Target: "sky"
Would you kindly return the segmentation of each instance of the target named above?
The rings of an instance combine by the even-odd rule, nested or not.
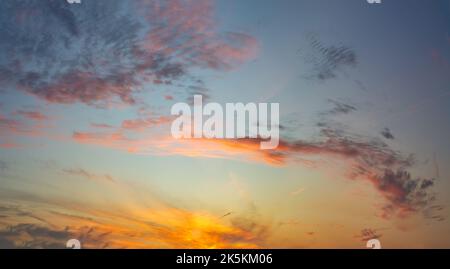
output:
[[[369,4],[364,0],[331,1],[327,0],[154,0],[82,0],[82,4],[70,4],[63,0],[3,0],[0,6],[0,248],[65,248],[69,239],[78,239],[84,248],[365,248],[368,239],[379,239],[383,248],[449,248],[450,163],[450,88],[450,2],[446,0],[383,0],[381,4]],[[275,150],[261,150],[259,138],[227,139],[174,139],[170,131],[174,116],[170,113],[172,105],[179,102],[191,104],[196,93],[202,95],[204,103],[280,103],[280,144]]]

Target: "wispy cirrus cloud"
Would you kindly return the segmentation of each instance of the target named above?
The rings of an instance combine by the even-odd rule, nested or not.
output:
[[[361,230],[360,234],[356,235],[355,237],[359,239],[362,239],[360,240],[366,242],[369,240],[374,239],[378,239],[382,237],[384,235],[379,232],[383,229],[378,229],[366,228]]]
[[[153,126],[158,126],[158,125],[171,123],[173,121],[173,117],[165,116],[159,116],[157,117],[148,117],[135,119],[125,120],[122,123],[121,128],[127,130],[133,130],[135,131],[144,130]]]
[[[0,112],[0,143],[3,148],[12,148],[21,146],[16,141],[18,136],[23,136],[32,137],[39,136],[43,135],[48,124],[50,119],[39,111],[19,110],[11,114],[5,113]]]
[[[381,135],[385,138],[391,140],[395,139],[395,136],[394,136],[389,128],[385,128],[381,131]]]
[[[327,111],[321,114],[326,115],[331,115],[348,114],[357,111],[357,108],[354,106],[350,104],[330,99],[327,101],[332,104],[334,107],[328,111]]]
[[[40,111],[40,109],[18,109],[9,112],[5,110],[0,109],[0,148],[7,149],[14,149],[26,147],[29,145],[20,140],[21,138],[52,137],[56,137],[57,135],[49,130],[53,125],[53,118]]]
[[[0,248],[4,249],[17,248],[48,248],[46,249],[64,248],[64,244],[60,244],[66,240],[71,236],[70,232],[65,229],[58,230],[43,226],[35,224],[29,223],[23,223],[15,225],[9,226],[5,229],[0,231]],[[15,238],[24,238],[20,241]],[[26,238],[32,238],[30,239],[24,239]]]
[[[127,205],[128,209],[124,211],[111,205],[106,209],[77,205],[60,201],[59,205],[53,204],[34,210],[33,214],[46,219],[46,223],[30,219],[22,213],[26,211],[18,206],[7,205],[0,207],[0,211],[4,216],[4,221],[0,222],[0,248],[65,248],[66,241],[76,237],[81,243],[83,248],[225,248],[259,248],[268,234],[259,229],[264,226],[244,216],[229,219],[223,219],[210,213],[188,210],[166,205],[151,208],[134,205]]]
[[[24,117],[31,120],[40,121],[44,121],[49,119],[50,118],[39,111],[29,110],[18,110],[14,113],[16,114]]]
[[[76,169],[63,169],[62,172],[69,175],[82,177],[90,180],[99,181],[106,181],[114,183],[116,181],[111,175],[107,174],[98,174],[90,172],[84,169],[78,168]]]
[[[311,70],[307,77],[321,81],[326,81],[332,79],[337,78],[339,74],[348,68],[355,67],[359,61],[356,52],[351,47],[344,45],[329,45],[316,38],[314,35],[310,35],[308,38],[311,51],[303,56],[308,64],[311,65]]]
[[[63,1],[47,1],[40,3],[33,1],[17,1],[0,3],[0,35],[0,49],[10,52],[0,59],[0,82],[13,88],[27,92],[53,103],[73,103],[80,102],[92,105],[102,105],[116,99],[123,103],[132,104],[136,102],[133,95],[144,87],[144,83],[156,86],[158,81],[166,83],[183,79],[192,67],[196,67],[217,70],[228,70],[254,57],[257,51],[257,41],[249,35],[234,32],[218,33],[214,16],[214,2],[209,0],[193,1],[170,0],[166,1],[139,1],[135,2],[111,1],[89,1],[78,6],[70,5]]]

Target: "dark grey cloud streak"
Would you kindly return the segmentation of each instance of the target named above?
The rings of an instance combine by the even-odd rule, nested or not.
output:
[[[330,99],[327,101],[332,104],[334,107],[328,111],[327,111],[321,114],[325,116],[330,115],[349,114],[349,113],[357,111],[357,108],[354,106],[343,102]]]
[[[305,55],[303,55],[307,64],[311,66],[310,74],[307,77],[321,81],[333,79],[338,77],[339,73],[343,72],[347,68],[351,68],[357,65],[358,61],[356,52],[350,47],[345,45],[329,45],[322,42],[313,35],[308,37],[311,50]]]
[[[381,134],[384,138],[392,140],[395,139],[395,136],[394,136],[389,128],[384,128],[381,132]]]

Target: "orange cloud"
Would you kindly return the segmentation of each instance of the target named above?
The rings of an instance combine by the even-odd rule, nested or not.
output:
[[[346,165],[347,177],[353,179],[358,179],[370,182],[374,187],[386,200],[386,204],[383,208],[383,217],[405,217],[412,213],[423,212],[427,207],[432,206],[435,200],[433,193],[429,190],[433,185],[433,179],[419,178],[414,178],[406,171],[414,165],[414,160],[409,156],[405,157],[392,149],[383,142],[345,134],[334,130],[324,129],[321,135],[322,140],[314,141],[305,141],[301,140],[293,141],[280,140],[278,148],[273,150],[260,150],[261,139],[244,138],[240,139],[182,139],[178,140],[168,137],[130,140],[117,135],[88,135],[74,134],[74,138],[86,143],[101,145],[140,154],[169,155],[180,155],[189,157],[220,158],[257,162],[275,166],[280,166],[300,163],[307,166],[317,168],[328,160],[338,160]]]
[[[4,115],[0,113],[0,140],[1,148],[14,148],[19,147],[16,141],[18,136],[33,137],[43,136],[45,132],[44,131],[48,126],[42,122],[49,120],[49,118],[37,111],[24,111],[20,110],[10,115]],[[18,115],[23,118],[14,117]],[[3,142],[2,140],[6,141],[8,142]]]
[[[169,123],[173,120],[172,117],[161,116],[154,118],[150,117],[143,119],[124,120],[121,127],[124,129],[129,130],[143,130],[152,126],[157,125],[168,123]]]

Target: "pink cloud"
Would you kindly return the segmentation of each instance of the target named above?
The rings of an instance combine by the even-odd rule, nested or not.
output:
[[[62,4],[31,4],[26,8],[19,4],[10,6],[11,12],[18,14],[29,14],[31,10],[35,10],[33,20],[21,20],[21,24],[10,22],[4,23],[10,27],[6,32],[13,33],[12,40],[26,40],[29,47],[35,47],[42,43],[42,35],[48,36],[49,43],[31,58],[22,50],[13,50],[1,66],[2,72],[0,78],[2,82],[52,103],[72,103],[81,102],[89,105],[102,106],[118,101],[124,104],[136,104],[135,94],[150,85],[155,86],[181,80],[192,73],[192,69],[200,68],[216,70],[230,70],[256,57],[258,50],[258,41],[246,33],[226,32],[219,31],[215,16],[214,0],[164,0],[145,1],[141,0],[130,3],[130,8],[121,9],[116,6],[101,2],[93,2],[86,12],[73,13]],[[38,33],[22,31],[40,24],[49,26]],[[61,47],[65,47],[65,53],[59,57],[49,57],[53,52]],[[52,66],[52,68],[36,69],[35,66]],[[47,15],[46,8],[51,8],[55,11]],[[96,14],[89,14],[90,10],[96,10]],[[115,35],[109,29],[114,29]],[[93,37],[92,32],[98,33]]]
[[[141,12],[143,12],[150,24],[156,27],[148,33],[145,48],[152,53],[160,53],[169,57],[176,55],[179,59],[192,65],[220,70],[228,70],[232,68],[256,57],[259,50],[259,46],[257,40],[251,36],[243,33],[228,32],[221,34],[217,33],[217,24],[213,17],[214,11],[214,2],[210,0],[173,0],[165,2],[155,1],[150,2],[146,1],[139,1]]]
[[[19,110],[15,112],[15,114],[20,115],[28,119],[38,121],[44,121],[49,119],[47,116],[38,111],[37,111]]]
[[[160,116],[155,118],[154,117],[150,117],[142,119],[123,120],[122,124],[122,129],[129,130],[143,130],[152,126],[168,123],[170,123],[173,119],[170,117],[164,116]]]

